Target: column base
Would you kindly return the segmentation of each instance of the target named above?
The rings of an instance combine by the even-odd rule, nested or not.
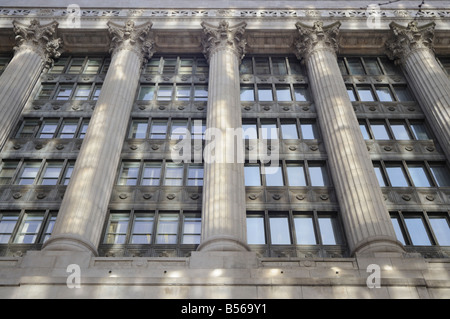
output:
[[[87,241],[83,238],[77,235],[57,235],[52,237],[43,245],[42,251],[65,251],[86,252],[91,252],[94,256],[98,256],[97,248],[90,242]]]
[[[198,246],[197,251],[209,252],[210,251],[250,251],[250,247],[245,243],[239,240],[234,237],[222,236],[215,236],[210,238],[203,242]]]
[[[368,238],[363,241],[358,243],[353,249],[351,254],[352,256],[359,255],[369,254],[381,252],[387,252],[400,253],[402,254],[406,252],[402,243],[396,240],[394,240],[390,237],[378,236],[376,237],[372,237]]]

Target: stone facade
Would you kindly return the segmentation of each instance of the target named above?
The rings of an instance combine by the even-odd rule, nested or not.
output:
[[[393,4],[371,7],[360,1],[351,2],[353,9],[340,9],[340,2],[295,1],[248,1],[220,3],[172,2],[151,8],[138,1],[132,9],[120,0],[112,7],[79,0],[79,5],[34,1],[19,9],[9,0],[0,9],[0,182],[0,298],[241,298],[284,299],[349,298],[402,298],[441,299],[450,298],[450,139],[448,106],[450,102],[450,13],[443,1],[432,1],[422,8],[409,1],[406,7]],[[247,128],[258,128],[258,138],[236,134]],[[182,154],[190,159],[179,163],[174,156]],[[179,143],[186,135],[193,137],[187,145]],[[278,169],[269,170],[276,160]],[[207,151],[213,141],[214,152]]]

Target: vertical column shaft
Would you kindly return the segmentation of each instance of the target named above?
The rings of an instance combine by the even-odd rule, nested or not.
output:
[[[240,89],[239,70],[240,56],[236,53],[236,48],[228,43],[221,45],[216,42],[210,47],[209,56],[210,71],[209,76],[209,88],[207,112],[207,140],[211,132],[214,136],[214,158],[210,161],[205,161],[205,171],[203,193],[202,242],[197,250],[204,251],[245,251],[249,249],[246,243],[246,222],[244,168],[243,163],[238,161],[239,156],[235,156],[231,163],[228,157],[231,152],[236,153],[234,138],[227,138],[227,134],[240,130],[242,126],[240,102]],[[223,23],[219,27],[226,29],[225,34],[232,39],[235,31]],[[208,30],[216,30],[215,26]]]
[[[382,195],[365,142],[360,132],[358,122],[350,100],[336,60],[335,50],[331,45],[332,41],[325,41],[326,37],[331,37],[326,28],[320,26],[320,30],[310,28],[309,33],[315,35],[322,39],[304,51],[310,84],[317,112],[319,122],[327,152],[329,164],[340,207],[341,214],[351,254],[376,251],[403,251],[402,245],[398,242],[387,210]],[[308,38],[302,45],[308,44]],[[305,32],[305,26],[301,27]]]
[[[114,51],[111,63],[81,148],[69,184],[65,193],[51,237],[45,244],[44,249],[49,250],[66,250],[89,251],[97,255],[97,246],[99,242],[119,162],[128,122],[139,81],[140,69],[142,65],[142,57],[138,50],[132,50],[124,44]]]

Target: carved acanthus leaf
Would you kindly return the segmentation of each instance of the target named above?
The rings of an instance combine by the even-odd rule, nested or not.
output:
[[[113,54],[119,50],[131,50],[138,54],[143,64],[144,64],[151,58],[154,53],[154,41],[150,37],[150,30],[152,26],[152,22],[148,22],[142,25],[138,26],[135,25],[134,21],[128,20],[124,26],[118,25],[110,21],[107,23],[111,37],[110,52]]]
[[[294,44],[298,59],[303,58],[307,59],[311,53],[318,49],[326,49],[336,53],[339,47],[338,41],[338,37],[340,22],[336,22],[324,27],[322,21],[315,21],[312,27],[299,22],[295,23],[298,31],[298,37]]]
[[[30,21],[30,25],[25,25],[17,21],[13,21],[13,28],[15,35],[16,45],[13,49],[17,52],[23,49],[30,49],[38,53],[44,61],[44,70],[48,70],[53,65],[54,59],[58,59],[61,54],[60,50],[62,49],[62,41],[60,38],[56,38],[58,23],[55,21],[46,25],[40,25],[39,21],[35,19]]]
[[[237,55],[240,60],[245,56],[245,48],[247,43],[243,36],[245,31],[246,24],[245,21],[234,26],[230,27],[228,22],[226,20],[222,20],[218,27],[212,25],[202,21],[203,32],[202,43],[204,56],[209,60],[213,52],[222,49],[230,49]]]
[[[386,53],[390,59],[396,60],[396,63],[401,63],[407,55],[413,51],[419,49],[428,49],[433,50],[434,31],[435,23],[429,23],[419,27],[416,21],[411,21],[406,27],[394,22],[390,23],[391,33],[391,37],[386,43]]]

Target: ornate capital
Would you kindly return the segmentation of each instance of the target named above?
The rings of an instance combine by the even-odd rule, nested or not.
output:
[[[58,58],[61,54],[59,50],[62,48],[62,41],[60,38],[56,38],[56,34],[58,23],[55,21],[46,25],[41,26],[38,20],[33,19],[28,26],[17,21],[13,21],[13,29],[15,34],[15,38],[17,45],[13,48],[17,52],[24,50],[31,50],[39,54],[44,62],[44,70],[48,70],[53,65],[54,59]]]
[[[335,55],[338,50],[338,41],[337,36],[339,32],[340,22],[336,22],[324,27],[322,21],[315,21],[312,27],[306,25],[298,21],[296,25],[299,35],[294,44],[296,50],[296,54],[299,59],[303,58],[307,59],[311,53],[317,50],[328,50],[334,53]]]
[[[203,35],[202,40],[203,52],[208,61],[214,52],[218,50],[230,50],[237,55],[240,62],[245,54],[246,41],[243,37],[246,25],[245,21],[234,26],[230,27],[228,21],[222,20],[218,27],[209,24],[203,21],[201,25],[203,28]]]
[[[150,30],[152,26],[151,21],[136,27],[134,21],[128,20],[125,24],[125,26],[118,25],[110,21],[107,24],[111,38],[110,51],[113,55],[120,50],[129,50],[135,52],[139,57],[143,66],[150,58],[151,58],[155,51],[154,46],[154,41],[150,37]]]
[[[434,22],[426,24],[420,27],[419,28],[416,21],[412,21],[405,27],[394,22],[390,22],[391,33],[391,37],[386,43],[386,53],[390,59],[396,60],[396,63],[402,63],[409,54],[414,51],[420,49],[433,50],[432,45],[433,45],[435,24]]]

